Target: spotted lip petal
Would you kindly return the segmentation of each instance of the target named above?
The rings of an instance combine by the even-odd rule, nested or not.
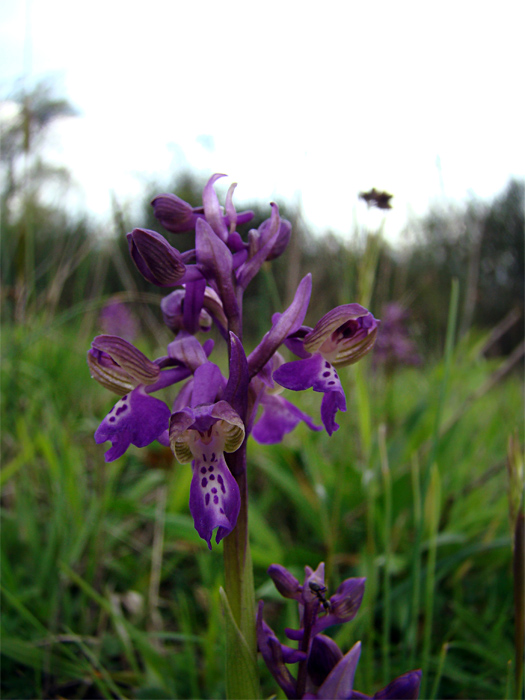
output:
[[[95,433],[95,441],[99,444],[110,439],[112,446],[105,454],[106,462],[114,461],[125,453],[130,444],[140,447],[144,447],[152,443],[168,429],[170,417],[170,411],[164,402],[148,395],[143,386],[139,386],[121,398],[104,419]]]
[[[190,511],[194,520],[194,525],[200,537],[206,541],[211,551],[211,537],[215,528],[219,528],[216,535],[217,544],[235,527],[240,508],[240,494],[238,485],[227,466],[222,453],[216,453],[213,449],[213,445],[205,446],[201,443],[201,458],[195,458],[192,463],[193,476],[190,489]]]
[[[193,476],[190,489],[190,511],[194,519],[195,528],[211,550],[211,539],[214,529],[218,528],[215,541],[219,543],[235,527],[240,507],[240,495],[239,488],[224,459],[224,451],[233,452],[239,448],[244,438],[244,424],[234,409],[226,401],[222,400],[214,404],[203,404],[192,407],[186,407],[171,416],[169,432],[171,448],[180,462],[192,461]],[[200,372],[204,378],[213,376],[214,372],[206,366]]]
[[[324,393],[321,409],[321,417],[326,430],[330,436],[339,427],[334,418],[337,410],[346,411],[346,401],[344,391],[335,368],[318,352],[306,359],[297,360],[284,364],[273,373],[273,379],[282,386],[291,390],[298,391],[311,388],[315,391]]]

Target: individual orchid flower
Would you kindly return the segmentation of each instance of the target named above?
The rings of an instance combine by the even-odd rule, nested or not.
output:
[[[372,349],[377,334],[378,322],[368,310],[358,304],[348,304],[337,307],[323,316],[314,328],[305,334],[302,343],[303,351],[303,359],[297,360],[284,364],[275,371],[273,376],[276,382],[286,388],[296,391],[312,388],[316,391],[324,393],[321,405],[321,418],[329,436],[340,426],[334,421],[337,410],[346,411],[346,398],[336,368],[348,365],[356,362]]]
[[[217,544],[235,528],[240,506],[240,496],[238,484],[229,469],[224,458],[224,452],[235,452],[243,442],[245,432],[242,420],[226,401],[221,400],[215,403],[201,404],[192,408],[187,407],[171,416],[169,431],[171,448],[180,463],[192,462],[193,476],[190,489],[190,509],[197,532],[207,543],[210,550],[213,531],[217,527],[216,540]]]

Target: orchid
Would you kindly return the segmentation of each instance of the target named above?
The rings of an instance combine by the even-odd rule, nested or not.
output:
[[[313,328],[304,325],[313,284],[309,273],[300,282],[289,308],[272,316],[270,328],[247,358],[243,345],[243,294],[263,265],[284,253],[290,239],[292,225],[281,217],[278,206],[272,202],[270,217],[243,238],[236,227],[253,219],[252,211],[237,212],[233,203],[234,185],[230,186],[222,208],[214,184],[224,175],[214,174],[203,189],[202,206],[192,207],[174,194],[161,194],[152,201],[155,216],[171,235],[195,230],[195,247],[181,254],[161,233],[136,227],[127,236],[130,254],[140,274],[153,285],[171,289],[161,302],[162,317],[173,335],[163,355],[152,360],[129,342],[112,334],[95,337],[87,357],[91,376],[120,397],[95,432],[96,443],[112,442],[104,457],[108,463],[122,456],[130,446],[144,447],[156,441],[169,446],[180,464],[191,463],[192,476],[188,506],[197,532],[211,550],[214,531],[216,544],[223,542],[226,586],[223,604],[230,636],[228,688],[229,697],[258,696],[255,631],[255,604],[248,536],[248,493],[246,449],[248,436],[264,444],[278,443],[301,422],[314,431],[325,429],[330,436],[337,428],[336,411],[346,411],[346,397],[336,369],[362,359],[374,346],[379,321],[360,304],[346,304],[327,312]],[[298,650],[280,644],[258,610],[257,631],[260,650],[288,697],[328,697],[335,687],[350,688],[358,652],[344,656],[322,632],[328,627],[351,620],[360,606],[365,580],[348,578],[328,601],[324,596],[324,568],[308,569],[303,586],[276,564],[269,572],[282,594],[296,599],[301,607],[301,629],[288,632],[299,644]],[[310,388],[323,394],[320,425],[281,393],[286,389],[297,391]],[[201,338],[214,324],[227,345],[229,362],[227,378],[211,359],[215,341]],[[294,681],[285,664],[299,662],[298,682]],[[281,355],[287,348],[300,359],[287,362]],[[240,654],[244,660],[241,671],[236,666]],[[163,389],[163,399],[152,395]]]
[[[340,585],[333,596],[327,598],[324,577],[324,563],[320,563],[316,570],[306,565],[303,585],[285,568],[276,564],[270,566],[268,572],[280,594],[286,598],[295,599],[299,606],[300,629],[285,629],[287,637],[298,642],[298,649],[281,644],[273,631],[263,619],[264,604],[260,600],[257,618],[257,634],[259,649],[271,673],[288,698],[293,699],[305,698],[322,700],[360,698],[376,698],[407,700],[418,697],[421,672],[416,670],[399,677],[371,697],[353,689],[354,677],[362,646],[358,641],[344,656],[335,641],[321,633],[329,627],[349,622],[355,617],[361,604],[364,592],[365,578],[346,579]],[[293,675],[286,664],[299,663],[297,677]]]

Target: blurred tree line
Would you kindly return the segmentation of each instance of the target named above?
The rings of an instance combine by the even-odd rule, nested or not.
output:
[[[383,239],[380,231],[357,232],[346,242],[329,232],[322,236],[312,236],[298,211],[280,202],[281,215],[293,222],[293,236],[287,252],[254,280],[246,292],[246,335],[249,343],[267,329],[272,311],[288,305],[300,278],[310,270],[313,274],[313,294],[307,322],[312,324],[331,307],[351,301],[362,301],[381,319],[381,307],[390,301],[398,301],[410,311],[422,353],[440,355],[443,347],[452,278],[457,277],[460,283],[460,333],[466,333],[472,326],[487,329],[499,326],[501,331],[496,351],[507,354],[523,339],[524,265],[524,209],[525,183],[513,179],[491,203],[471,201],[464,205],[433,209],[406,228],[413,242],[401,250],[394,248]],[[75,116],[75,109],[65,100],[56,97],[50,85],[40,84],[29,94],[15,93],[11,98],[12,116],[2,119],[1,180],[2,287],[1,298],[4,321],[24,322],[41,313],[51,320],[57,313],[70,312],[95,317],[105,300],[116,295],[123,301],[144,301],[143,330],[155,328],[155,297],[170,290],[155,289],[141,277],[129,258],[125,233],[137,225],[165,233],[153,216],[149,201],[160,192],[174,192],[193,206],[201,205],[203,182],[190,173],[166,183],[152,183],[146,190],[140,217],[129,217],[115,201],[111,229],[102,231],[85,215],[72,216],[59,206],[49,204],[43,195],[50,182],[60,181],[65,187],[69,174],[62,169],[49,166],[42,158],[42,145],[51,125],[61,118]],[[245,235],[269,216],[269,204],[258,202],[241,206],[254,211],[254,220],[240,232]],[[181,252],[192,247],[192,234],[165,235]]]

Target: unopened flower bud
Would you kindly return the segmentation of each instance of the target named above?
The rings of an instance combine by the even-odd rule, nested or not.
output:
[[[184,275],[186,268],[179,252],[169,244],[163,236],[151,230],[138,228],[127,234],[130,253],[139,271],[148,281],[158,286],[167,287],[176,285]]]

